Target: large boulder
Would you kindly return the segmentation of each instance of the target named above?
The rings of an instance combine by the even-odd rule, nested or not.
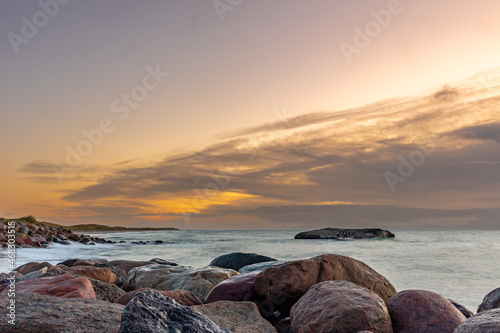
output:
[[[180,305],[172,299],[164,296],[157,291],[148,290],[137,293],[133,299],[128,303],[123,312],[119,333],[150,332],[164,332],[215,333],[229,333],[230,331],[221,328],[195,310],[189,307]]]
[[[425,332],[426,333],[452,333],[466,318],[449,300],[433,292],[424,290],[406,290],[398,293],[389,299],[386,303],[388,309],[392,320],[393,327],[395,332],[400,333]]]
[[[50,263],[46,262],[38,263],[40,262],[30,262],[16,268],[15,271],[19,272],[22,275],[37,271],[45,267],[47,267],[47,269],[49,269],[53,267]]]
[[[254,301],[258,296],[254,287],[254,280],[259,271],[252,272],[233,276],[215,286],[207,296],[204,303],[210,303],[220,301]]]
[[[25,281],[20,281],[16,283],[16,293],[24,293],[29,292],[64,298],[91,298],[95,299],[96,297],[94,290],[89,280],[82,277],[76,278],[70,275],[60,275],[53,277],[42,277]],[[6,294],[10,289],[4,289],[1,294]]]
[[[160,291],[156,290],[156,291],[160,292],[163,296],[169,297],[173,299],[181,305],[188,306],[196,305],[200,305],[201,301],[191,292],[186,290],[180,290]],[[128,292],[114,302],[119,304],[126,305],[134,298],[135,294],[141,291],[148,290],[155,290],[150,288],[143,288]]]
[[[247,273],[255,271],[264,271],[265,269],[285,263],[285,261],[271,261],[267,262],[262,262],[249,265],[243,267],[238,270],[239,273]]]
[[[96,264],[93,266],[98,267],[104,267],[109,269],[112,273],[116,275],[117,279],[115,283],[117,286],[122,287],[125,282],[127,278],[127,273],[122,269],[114,266],[106,262],[107,263]]]
[[[477,313],[479,313],[488,310],[494,309],[496,308],[500,308],[500,288],[497,288],[488,293],[483,299],[482,303],[478,306]]]
[[[62,298],[43,295],[35,293],[20,293],[16,295],[16,324],[12,325],[6,321],[10,319],[6,314],[0,315],[0,332],[7,333],[69,333],[80,332],[105,333],[118,332],[120,324],[120,319],[124,306],[94,299],[76,298]],[[6,309],[10,302],[10,298],[6,295],[0,295],[0,309]]]
[[[192,307],[203,315],[211,320],[220,327],[228,330],[234,333],[276,333],[275,328],[267,321],[260,316],[257,306],[251,302],[240,302],[220,301],[214,303],[206,304]]]
[[[48,270],[48,268],[46,267],[41,268],[41,269],[27,273],[23,275],[19,278],[20,281],[24,281],[34,279],[40,277],[45,274]]]
[[[376,228],[352,229],[330,228],[324,228],[315,230],[298,233],[295,237],[295,239],[359,239],[382,238],[393,238],[396,236],[394,234],[387,230],[380,229]]]
[[[79,266],[91,266],[108,262],[108,260],[107,259],[103,259],[81,258],[77,258],[73,259],[68,259],[64,261],[57,264],[58,265],[63,265],[68,267]]]
[[[257,263],[262,262],[276,261],[276,259],[254,253],[246,253],[236,252],[234,253],[226,254],[218,257],[213,260],[209,265],[223,268],[232,269],[237,271],[242,267]]]
[[[344,256],[332,254],[326,254],[309,259],[293,261],[280,265],[268,268],[264,271],[259,273],[255,278],[255,288],[258,294],[267,298],[281,314],[287,316],[292,306],[308,291],[310,287],[320,282],[338,280],[346,280],[365,287],[379,295],[385,301],[397,292],[392,284],[383,276],[364,263],[352,258]]]
[[[471,317],[466,320],[459,326],[455,329],[454,333],[500,333],[500,309],[492,309],[483,311]]]
[[[467,319],[475,314],[464,306],[450,299],[447,299],[466,317]]]
[[[93,279],[108,283],[115,284],[117,280],[117,276],[108,268],[104,267],[84,266],[75,266],[70,268],[70,271],[75,274],[89,277]]]
[[[149,261],[141,261],[121,260],[114,260],[109,262],[109,264],[122,269],[128,274],[130,270],[136,267],[144,266],[153,264]],[[169,265],[172,266],[176,266],[174,265]]]
[[[310,332],[347,333],[363,331],[372,331],[382,333],[392,333],[391,318],[384,302],[378,295],[366,288],[347,281],[325,281],[311,287],[307,293],[291,308],[291,333],[297,333]]]
[[[137,267],[130,271],[126,282],[124,286],[125,290],[131,290],[143,288],[151,288],[159,290],[173,290],[180,289],[192,291],[200,300],[204,300],[210,291],[218,284],[232,276],[240,274],[233,270],[211,267],[195,268],[183,266],[177,266],[159,265],[158,264],[145,266]]]

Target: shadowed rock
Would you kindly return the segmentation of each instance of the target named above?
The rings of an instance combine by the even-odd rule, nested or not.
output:
[[[457,327],[454,333],[500,333],[500,309],[493,309],[491,310],[486,310],[471,317],[464,321],[461,325]]]
[[[488,310],[498,308],[500,308],[500,288],[497,288],[488,293],[483,299],[482,303],[478,306],[477,312],[479,313]]]
[[[236,252],[223,255],[216,258],[208,265],[213,266],[224,268],[231,269],[238,271],[242,267],[257,263],[263,262],[276,261],[276,259],[254,253],[244,253]]]
[[[185,306],[200,305],[201,301],[191,292],[186,290],[178,290],[162,291],[156,290],[164,296],[172,298],[180,304]],[[138,292],[148,290],[155,290],[151,288],[142,288],[137,290],[131,291],[127,293],[115,301],[117,304],[127,305],[129,301],[131,301]]]
[[[387,230],[380,229],[376,228],[354,229],[328,228],[319,229],[310,231],[302,232],[296,235],[294,239],[337,239],[341,240],[346,239],[360,239],[383,238],[393,238],[396,236],[394,234]]]

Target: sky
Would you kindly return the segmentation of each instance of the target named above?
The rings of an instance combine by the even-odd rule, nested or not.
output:
[[[403,229],[500,229],[500,143],[500,3],[496,0],[349,0],[289,0],[105,1],[50,0],[30,1],[9,0],[0,2],[0,218],[33,215],[38,219],[63,224],[97,223],[109,225],[171,227],[186,229],[309,229],[325,227],[377,227]]]

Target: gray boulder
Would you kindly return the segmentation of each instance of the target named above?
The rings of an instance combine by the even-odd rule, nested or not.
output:
[[[491,310],[487,310],[477,314],[471,317],[466,320],[459,326],[455,329],[454,333],[500,333],[500,309],[493,309]]]
[[[500,308],[500,288],[497,288],[490,292],[484,297],[482,302],[479,306],[477,310],[478,313],[488,310],[498,308]]]
[[[254,253],[246,253],[236,252],[223,255],[216,258],[208,265],[211,266],[216,266],[216,267],[232,269],[237,271],[241,268],[253,264],[263,262],[276,261],[276,259]]]

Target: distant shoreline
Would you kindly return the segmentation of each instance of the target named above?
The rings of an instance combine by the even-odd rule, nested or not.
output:
[[[83,234],[92,234],[107,233],[105,234],[111,233],[132,232],[156,231],[182,231],[181,229],[173,228],[126,228],[124,229],[71,229],[74,233]]]

